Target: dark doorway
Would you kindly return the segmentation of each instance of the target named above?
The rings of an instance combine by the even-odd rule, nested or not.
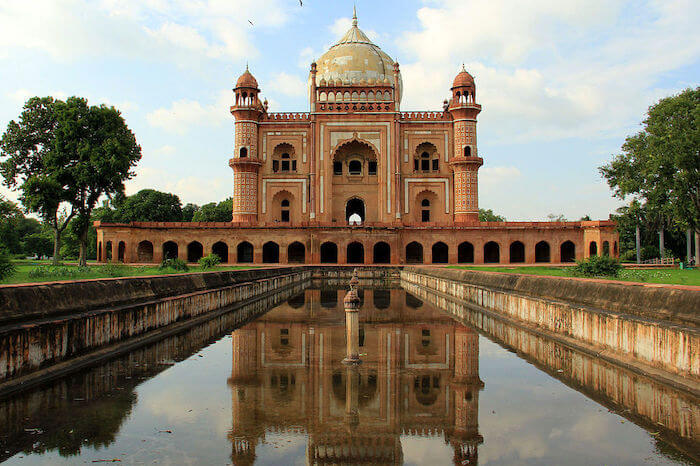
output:
[[[263,245],[263,263],[279,263],[279,245],[274,242],[268,242]]]
[[[138,261],[144,263],[148,263],[153,262],[153,254],[154,252],[153,248],[153,244],[149,241],[141,241],[138,245],[137,249],[137,253]]]
[[[604,256],[609,256],[610,254],[610,246],[608,241],[604,241],[603,243],[602,252]],[[121,246],[121,243],[120,244]]]
[[[174,259],[178,258],[179,251],[178,250],[178,244],[172,241],[168,241],[163,244],[163,260],[170,259]]]
[[[216,243],[212,246],[212,253],[217,255],[220,259],[222,263],[228,263],[228,247],[226,243],[220,241]]]
[[[338,249],[336,244],[331,242],[325,242],[320,246],[321,263],[338,263]]]
[[[550,247],[548,243],[544,241],[536,243],[535,250],[535,262],[550,262],[551,260],[550,251]]]
[[[288,263],[305,263],[305,247],[302,243],[297,241],[290,244],[287,251],[288,255]]]
[[[105,259],[108,263],[109,262],[112,260],[112,243],[111,241],[107,241],[105,245]]]
[[[252,263],[254,260],[254,249],[252,244],[246,241],[245,241],[238,244],[237,249],[237,263]]]
[[[499,263],[500,259],[500,250],[499,246],[496,242],[490,241],[492,242],[487,242],[484,246],[484,263]]]
[[[379,242],[374,245],[373,252],[373,263],[378,264],[386,264],[390,263],[391,259],[391,254],[390,245],[385,242]]]
[[[575,244],[571,241],[567,241],[562,243],[560,249],[560,258],[561,262],[575,262]]]
[[[589,247],[589,255],[592,256],[596,256],[597,254],[597,244],[595,241],[591,241]]]
[[[125,251],[126,247],[124,242],[122,241],[121,240],[118,244],[118,261],[120,262],[124,262],[125,258]]]
[[[510,244],[510,263],[521,263],[525,262],[525,247],[523,243],[519,241],[516,241]]]
[[[410,264],[423,263],[423,248],[421,244],[417,242],[410,242],[406,247],[406,262]]]
[[[458,249],[458,263],[474,263],[474,248],[472,244],[468,242],[464,242],[459,244]]]
[[[347,264],[364,264],[364,248],[362,244],[358,242],[353,242],[347,245]]]
[[[366,214],[365,211],[365,205],[362,200],[357,198],[353,198],[348,201],[346,205],[346,220],[349,224],[351,216],[356,214],[360,219],[360,223],[364,223]],[[352,220],[356,220],[355,216]]]
[[[432,263],[448,263],[449,248],[445,243],[441,242],[436,242],[432,247]]]
[[[193,263],[199,261],[203,256],[203,247],[201,243],[195,241],[188,244],[187,249],[187,262]]]

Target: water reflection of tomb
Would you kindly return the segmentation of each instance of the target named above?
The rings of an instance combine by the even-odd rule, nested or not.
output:
[[[453,447],[455,464],[477,464],[477,445],[483,441],[478,432],[478,397],[483,384],[479,378],[478,335],[475,331],[455,322],[443,313],[400,290],[363,290],[360,312],[360,348],[363,364],[357,367],[344,366],[341,362],[345,355],[345,333],[342,300],[345,290],[309,290],[255,321],[233,332],[233,364],[229,383],[232,394],[232,459],[235,464],[252,464],[256,456],[255,449],[268,432],[301,432],[307,435],[307,460],[308,464],[347,463],[397,464],[403,462],[401,435],[440,436]]]

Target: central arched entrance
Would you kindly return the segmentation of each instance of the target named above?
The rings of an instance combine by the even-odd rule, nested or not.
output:
[[[349,224],[360,224],[364,223],[366,216],[365,205],[364,201],[358,198],[351,198],[346,204],[345,216],[346,220]]]
[[[353,242],[347,245],[347,264],[360,264],[364,263],[364,248],[362,243],[357,242]]]

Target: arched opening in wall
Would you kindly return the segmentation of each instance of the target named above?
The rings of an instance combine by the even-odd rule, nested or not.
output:
[[[305,303],[305,294],[306,293],[302,292],[290,298],[288,301],[289,306],[295,309],[298,309],[304,307]]]
[[[334,309],[337,307],[338,293],[337,289],[321,289],[320,294],[320,303],[321,307],[328,309]]]
[[[373,248],[373,264],[386,264],[390,263],[391,258],[391,254],[390,245],[387,243],[382,241],[375,244]]]
[[[364,248],[362,243],[357,242],[353,242],[347,245],[347,264],[360,264],[364,263]]]
[[[222,263],[228,263],[228,246],[224,241],[220,241],[215,243],[212,247],[212,253],[217,255]]]
[[[613,244],[613,257],[618,257],[618,244],[616,240]]]
[[[102,260],[102,242],[98,242],[97,251],[97,258],[98,262],[101,262]]]
[[[484,246],[484,263],[498,263],[500,260],[500,248],[497,242],[489,241]]]
[[[153,262],[154,252],[153,244],[149,241],[141,241],[137,247],[137,258],[138,262],[143,263],[149,263]]]
[[[608,241],[604,241],[602,247],[602,252],[604,256],[609,256],[610,254],[610,245]]]
[[[405,292],[405,305],[413,309],[418,309],[423,306],[423,301],[407,292]]]
[[[560,245],[560,259],[562,263],[569,262],[575,262],[575,244],[571,241],[566,241]]]
[[[471,157],[471,147],[469,146],[465,146],[464,149],[464,157]]]
[[[365,205],[364,201],[358,198],[353,198],[348,200],[346,204],[346,221],[350,224],[360,224],[364,222],[365,218]]]
[[[519,241],[514,241],[510,246],[510,263],[521,263],[525,262],[525,247],[523,243]]]
[[[194,242],[189,243],[187,247],[187,262],[194,263],[198,261],[203,257],[203,248],[202,244],[197,241],[192,241]]]
[[[390,290],[384,289],[373,289],[373,304],[375,308],[380,309],[386,309],[390,307],[391,301],[391,294]]]
[[[434,172],[439,170],[439,155],[437,151],[437,147],[433,144],[428,142],[423,142],[417,146],[414,155],[414,171],[427,173]]]
[[[449,250],[448,246],[443,242],[436,242],[432,247],[432,263],[448,263]]]
[[[419,263],[423,263],[424,259],[423,258],[423,247],[420,243],[416,242],[410,242],[406,247],[406,263],[413,264]]]
[[[348,174],[353,175],[357,176],[362,175],[362,162],[358,160],[351,160],[348,164]]]
[[[300,242],[296,241],[296,242],[291,243],[288,247],[287,251],[288,255],[288,263],[305,263],[305,246]]]
[[[326,242],[321,244],[320,251],[320,259],[321,263],[338,263],[338,249],[336,244],[331,242]]]
[[[254,260],[254,249],[252,244],[246,241],[243,241],[237,245],[236,251],[237,253],[237,263],[252,263]]]
[[[125,258],[125,252],[126,248],[125,243],[124,241],[120,241],[117,248],[118,250],[118,255],[117,260],[120,262],[124,262]]]
[[[162,256],[164,260],[170,259],[174,259],[178,258],[179,253],[178,248],[178,244],[173,241],[168,241],[163,243],[162,250]]]
[[[416,400],[423,406],[432,406],[437,400],[440,390],[440,381],[438,375],[429,376],[428,374],[423,376],[416,376],[414,380],[414,391]]]
[[[246,158],[248,155],[248,149],[245,147],[241,147],[239,153],[239,157],[242,158]]]
[[[111,241],[107,241],[105,244],[105,260],[108,261],[108,262],[112,260],[112,243]]]
[[[589,256],[596,256],[597,254],[597,244],[595,241],[591,241],[589,245]]]
[[[535,246],[535,262],[542,263],[551,262],[550,248],[549,244],[545,241],[539,241]]]
[[[295,150],[294,146],[288,143],[279,143],[273,150],[272,157],[272,164],[273,172],[277,172],[288,173],[297,171],[297,160],[295,154]]]
[[[263,245],[263,263],[279,263],[279,246],[276,242],[269,241]]]
[[[458,263],[474,263],[474,246],[469,242],[461,242],[458,247]]]

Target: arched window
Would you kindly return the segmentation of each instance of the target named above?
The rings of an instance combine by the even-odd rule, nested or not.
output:
[[[421,202],[421,221],[424,222],[430,222],[430,201],[427,199],[423,199]]]
[[[125,258],[125,254],[126,248],[125,242],[121,241],[118,244],[118,261],[120,262],[124,262]]]
[[[519,241],[516,241],[510,244],[510,263],[521,263],[525,261],[525,247],[523,243]]]
[[[589,256],[596,256],[597,254],[597,244],[595,241],[591,241],[589,245]]]
[[[449,255],[449,249],[447,245],[443,242],[436,242],[432,247],[432,263],[447,263]]]
[[[219,241],[212,246],[212,253],[217,255],[220,259],[222,263],[228,263],[228,246],[224,241]]]
[[[305,247],[303,243],[297,241],[290,244],[287,249],[288,253],[288,263],[305,263]]]
[[[362,175],[362,162],[358,160],[351,160],[348,165],[348,170],[350,175]]]
[[[550,248],[549,244],[545,241],[541,241],[536,244],[535,249],[535,262],[550,262]]]
[[[375,244],[373,250],[373,263],[378,264],[386,264],[390,263],[391,257],[391,252],[390,245],[387,243],[382,241]]]
[[[189,243],[187,247],[187,261],[193,263],[199,261],[203,256],[203,248],[202,244],[197,241],[192,241],[194,242]]]
[[[421,171],[430,171],[430,154],[427,152],[423,152],[421,155],[421,162],[420,167]]]
[[[254,249],[252,244],[246,241],[243,241],[237,245],[237,263],[252,263],[254,259]]]
[[[285,199],[281,201],[281,222],[289,222],[290,220],[290,201],[286,199]]]
[[[168,241],[163,243],[162,250],[162,255],[163,259],[173,259],[178,258],[179,251],[178,250],[178,244],[172,241]]]
[[[364,248],[362,243],[357,242],[353,242],[347,245],[347,264],[360,264],[364,263]]]
[[[239,153],[240,158],[244,158],[248,156],[248,149],[245,147],[241,147]]]
[[[439,155],[436,147],[433,143],[425,142],[419,145],[416,149],[416,152],[414,158],[414,171],[428,173],[432,171],[439,171]]]
[[[336,244],[331,242],[326,242],[321,245],[320,249],[321,263],[338,263],[338,249]]]
[[[469,146],[465,146],[464,149],[464,157],[471,157],[471,147]]]
[[[406,263],[423,263],[423,248],[421,244],[417,242],[410,242],[406,247],[405,256],[406,254]]]
[[[272,166],[273,172],[280,172],[285,173],[296,172],[297,168],[297,161],[295,155],[295,149],[290,143],[282,143],[275,146],[272,156]]]
[[[567,262],[575,262],[575,244],[571,241],[566,241],[561,244],[560,251],[560,261],[564,263]]]
[[[458,263],[474,263],[474,248],[472,244],[468,242],[464,242],[459,244],[458,249]]]
[[[498,243],[492,241],[488,242],[484,245],[484,263],[498,263],[500,260],[500,248]]]
[[[154,250],[153,245],[150,241],[142,241],[138,244],[137,251],[137,257],[139,262],[146,263],[153,262],[153,254]]]
[[[279,263],[279,245],[276,243],[271,241],[263,244],[263,263]]]

